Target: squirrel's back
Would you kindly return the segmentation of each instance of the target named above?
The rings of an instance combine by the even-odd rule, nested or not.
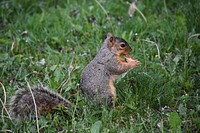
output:
[[[19,119],[28,118],[32,116],[35,116],[35,106],[36,103],[37,113],[40,114],[47,112],[51,112],[56,106],[63,104],[66,107],[71,107],[72,104],[60,95],[60,94],[53,92],[46,88],[41,86],[39,86],[30,90],[32,90],[32,93],[31,95],[31,91],[28,89],[18,90],[14,96],[12,97],[9,110],[10,112],[11,117],[14,118]],[[33,98],[35,99],[35,103],[34,105],[34,101]],[[32,95],[33,94],[33,96]]]

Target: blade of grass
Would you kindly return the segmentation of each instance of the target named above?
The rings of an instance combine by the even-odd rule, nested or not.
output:
[[[27,85],[32,97],[35,109],[36,125],[37,127],[37,132],[39,133],[39,127],[38,116],[37,107],[36,103],[35,98],[32,91],[29,83],[25,77],[25,80],[27,84]]]

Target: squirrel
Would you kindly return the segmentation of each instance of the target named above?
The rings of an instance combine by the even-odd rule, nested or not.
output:
[[[132,51],[131,47],[128,44],[124,39],[118,37],[114,37],[111,33],[108,33],[106,38],[99,51],[93,60],[86,66],[82,72],[81,76],[80,87],[84,97],[88,97],[92,101],[98,104],[102,104],[107,103],[110,107],[114,107],[116,99],[116,93],[114,85],[114,79],[119,75],[126,72],[130,69],[139,65],[139,61],[130,57],[128,53]],[[19,119],[31,117],[29,116],[35,115],[35,104],[36,104],[38,115],[46,112],[50,112],[59,105],[63,105],[68,108],[72,107],[73,104],[67,100],[59,94],[51,91],[47,88],[39,86],[32,90],[32,94],[30,90],[26,89],[21,90],[17,91],[15,95],[11,99],[10,107],[9,110],[11,117]],[[121,58],[121,56],[125,56],[125,58]],[[35,100],[34,104],[33,96]]]
[[[115,107],[116,95],[116,90],[114,86],[114,81],[117,76],[122,74],[126,72],[130,69],[139,65],[141,63],[137,60],[132,58],[128,55],[132,50],[131,48],[125,40],[119,37],[115,37],[110,33],[108,33],[106,38],[99,51],[92,61],[86,66],[82,73],[81,78],[80,85],[82,92],[84,96],[98,104],[102,104],[103,103],[111,107]],[[125,56],[125,58],[121,58],[121,56]]]

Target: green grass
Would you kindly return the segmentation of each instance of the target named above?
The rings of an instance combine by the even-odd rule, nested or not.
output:
[[[140,0],[137,4],[138,9],[143,13],[147,20],[146,23],[141,15],[136,11],[131,19],[127,14],[129,6],[124,0],[116,1],[100,1],[101,7],[96,1],[78,0],[68,0],[64,1],[54,0],[44,1],[4,0],[0,2],[0,80],[1,84],[0,95],[1,100],[5,101],[3,87],[5,87],[7,104],[17,89],[27,85],[26,80],[32,85],[36,85],[41,83],[57,92],[61,83],[67,79],[70,63],[73,58],[72,67],[76,68],[70,74],[71,79],[69,83],[62,88],[62,95],[72,102],[83,108],[83,113],[79,114],[74,113],[73,110],[58,109],[55,113],[44,115],[39,117],[39,126],[41,132],[115,132],[200,132],[200,59],[200,40],[198,35],[191,38],[191,35],[200,33],[200,20],[199,16],[200,8],[200,2],[197,0],[183,1],[179,0],[175,2],[171,0],[164,4],[165,0]],[[115,85],[117,89],[117,109],[98,108],[88,105],[81,94],[79,86],[80,76],[83,69],[96,54],[105,36],[109,32],[120,37],[126,39],[134,51],[130,54],[141,61],[141,66],[131,70],[126,74],[118,78]],[[36,132],[36,121],[26,121],[20,124],[10,120],[7,114],[4,110],[2,115],[2,104],[0,104],[1,115],[0,124],[0,132],[8,131],[17,132]],[[40,63],[42,59],[46,60],[44,66]],[[160,54],[160,59],[158,53],[157,44]],[[155,44],[148,41],[155,41],[156,45]]]

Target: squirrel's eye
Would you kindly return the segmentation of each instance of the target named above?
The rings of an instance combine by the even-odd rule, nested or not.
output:
[[[125,44],[123,43],[119,46],[124,47],[125,47]]]

